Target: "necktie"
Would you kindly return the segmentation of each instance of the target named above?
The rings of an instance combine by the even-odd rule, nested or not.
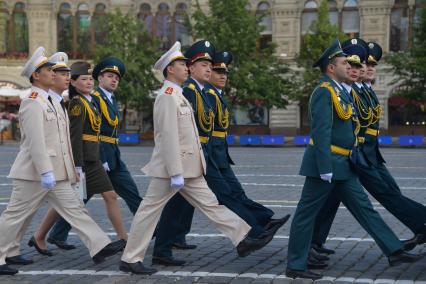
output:
[[[65,114],[66,108],[65,107],[65,103],[63,99],[62,101],[61,99],[60,104]]]

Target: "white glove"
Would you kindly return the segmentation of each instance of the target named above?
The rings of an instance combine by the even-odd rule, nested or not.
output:
[[[184,184],[184,180],[183,175],[179,174],[180,175],[172,176],[171,179],[171,188],[174,189],[178,190],[182,188],[183,188]]]
[[[108,163],[109,162],[105,162],[104,164],[103,162],[103,167],[106,172],[110,171],[110,169]]]
[[[52,189],[55,187],[56,183],[55,177],[52,171],[45,173],[41,175],[41,186],[44,188],[48,189]]]
[[[78,178],[80,178],[83,172],[82,167],[75,167],[76,172],[78,176]]]
[[[327,182],[331,183],[333,174],[331,173],[327,173],[325,174],[320,174],[321,179],[325,181],[329,181]]]

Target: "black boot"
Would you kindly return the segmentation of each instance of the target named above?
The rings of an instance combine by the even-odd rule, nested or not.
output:
[[[388,257],[388,261],[390,266],[394,266],[398,265],[402,263],[410,263],[415,262],[422,258],[425,255],[419,254],[415,254],[409,253],[403,250],[398,250],[400,251],[395,252]]]
[[[6,264],[2,265],[0,265],[0,275],[14,275],[18,273],[19,271],[15,269],[10,267]]]
[[[295,279],[298,278],[303,278],[315,280],[322,278],[322,275],[317,273],[312,272],[308,270],[304,271],[300,270],[295,270],[287,268],[285,273],[287,277]]]
[[[16,255],[18,256],[7,257],[5,258],[6,264],[11,265],[9,264],[22,265],[29,265],[34,263],[33,260],[24,258],[22,255]]]
[[[153,256],[152,260],[152,264],[170,266],[181,266],[185,264],[186,262],[187,261],[176,259],[172,256],[163,257],[157,256]]]
[[[126,241],[122,240],[118,240],[110,243],[106,246],[94,256],[93,255],[92,260],[97,264],[102,263],[108,257],[114,255],[119,252],[123,250],[126,244]]]
[[[48,243],[56,245],[59,248],[65,250],[72,250],[76,248],[74,245],[69,244],[65,241],[57,240],[52,238],[48,238],[47,241]]]
[[[329,255],[331,254],[335,254],[335,251],[331,249],[327,248],[323,245],[312,244],[312,248],[319,253],[323,254],[327,254]]]

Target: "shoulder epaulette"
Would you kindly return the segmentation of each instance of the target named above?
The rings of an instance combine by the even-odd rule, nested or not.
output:
[[[97,91],[96,91],[91,95],[97,96],[95,97],[100,97],[100,93]]]
[[[37,92],[32,92],[30,96],[28,97],[33,99],[37,98],[38,94]]]
[[[216,95],[216,92],[212,89],[208,89],[207,93],[214,95]]]
[[[167,87],[165,91],[165,94],[167,94],[171,95],[173,92],[173,88],[171,87]]]
[[[188,84],[188,88],[194,91],[196,91],[196,88],[194,84],[193,83],[189,83],[191,84]]]
[[[322,87],[326,87],[326,88],[331,86],[329,82],[324,82],[319,86]]]

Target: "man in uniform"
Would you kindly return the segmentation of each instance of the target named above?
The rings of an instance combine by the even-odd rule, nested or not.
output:
[[[362,48],[368,51],[368,57],[366,56],[367,67],[362,78],[355,81],[353,85],[352,98],[357,110],[357,114],[360,125],[360,131],[358,135],[358,139],[360,151],[355,166],[361,183],[366,190],[382,205],[392,214],[412,231],[416,235],[411,239],[403,242],[405,250],[411,250],[418,244],[426,243],[426,207],[423,205],[403,195],[399,187],[386,167],[385,162],[379,150],[378,142],[379,124],[381,109],[378,99],[370,84],[374,80],[375,68],[382,55],[382,51],[379,45],[375,43],[366,43],[360,39],[352,39],[343,43],[343,48],[346,53],[350,52],[351,59],[355,59],[356,54],[355,48]],[[321,216],[318,216],[317,220],[324,220],[319,222],[322,225],[316,226],[322,232],[315,243],[324,243],[328,235],[331,225],[340,202],[339,200],[329,202],[323,207]]]
[[[220,115],[215,101],[209,100],[215,96],[207,91],[214,92],[208,81],[212,72],[222,72],[222,67],[212,71],[211,66],[215,55],[213,46],[210,42],[203,40],[193,44],[185,54],[189,61],[191,77],[185,84],[183,94],[193,107],[201,142],[207,165],[205,178],[209,187],[213,192],[221,205],[225,206],[247,222],[252,228],[249,234],[251,238],[256,239],[274,235],[281,226],[289,219],[289,214],[282,219],[270,220],[274,212],[247,198],[244,193],[240,195],[241,186],[230,168],[227,152],[224,131],[220,129],[216,114]],[[157,234],[154,249],[154,261],[166,265],[182,265],[182,261],[173,258],[171,249],[173,240],[161,237]],[[177,209],[169,214],[163,213],[158,232],[162,232],[161,227],[168,228],[169,236],[178,235],[183,235],[190,230],[191,222],[178,223],[171,215],[176,216],[175,212],[183,212]],[[193,207],[183,200],[174,207],[186,209],[190,205],[192,210],[185,211],[181,216],[185,220],[192,220]],[[230,57],[222,58],[223,53],[218,53],[217,58],[218,64],[226,60],[230,64]],[[238,254],[243,257],[249,255],[251,251]],[[220,148],[213,153],[211,148]],[[229,178],[230,183],[225,179],[224,174]],[[213,140],[214,144],[208,144]],[[214,132],[215,127],[219,128]],[[191,214],[189,217],[184,214]],[[221,150],[225,154],[219,153]],[[169,224],[164,227],[164,223]]]
[[[55,73],[55,83],[49,91],[49,95],[61,105],[62,111],[58,112],[69,122],[69,118],[62,93],[69,88],[70,80],[70,69],[68,66],[68,57],[66,53],[62,52],[57,52],[49,58],[49,62],[53,63],[52,69]],[[45,238],[49,230],[60,217],[60,215],[51,207],[42,222],[34,234],[34,239],[39,248],[51,255],[51,252],[49,251],[45,242]],[[65,239],[61,240],[57,239],[48,238],[47,242],[54,244],[60,248],[66,250],[75,249],[75,246],[67,243]]]
[[[120,80],[124,75],[126,70],[123,62],[117,58],[109,57],[98,63],[93,70],[92,77],[100,83],[92,96],[102,116],[100,135],[101,160],[115,191],[126,203],[132,213],[135,214],[142,200],[137,187],[126,166],[122,160],[118,145],[119,115],[118,105],[115,97],[114,92],[118,87]],[[49,235],[48,242],[53,243],[59,246],[65,243],[71,227],[63,218],[55,224]]]
[[[349,159],[352,149],[356,143],[356,121],[350,99],[345,93],[340,85],[347,77],[348,62],[345,54],[341,48],[340,42],[336,39],[330,47],[325,50],[313,67],[320,67],[324,76],[310,98],[309,105],[311,126],[310,141],[303,158],[300,173],[306,177],[302,193],[291,227],[288,248],[288,261],[286,275],[292,278],[301,278],[318,279],[323,276],[308,270],[307,262],[316,216],[333,190],[355,218],[361,225],[375,240],[378,245],[388,258],[390,265],[394,265],[404,262],[413,262],[419,259],[418,255],[409,254],[403,250],[403,245],[374,209],[351,167]]]
[[[186,59],[180,51],[180,43],[176,42],[171,49],[158,60],[153,68],[165,74],[166,79],[155,101],[154,108],[154,132],[155,146],[150,162],[142,169],[146,174],[152,176],[146,195],[139,208],[132,223],[129,238],[120,263],[120,270],[140,274],[148,274],[155,273],[155,269],[145,267],[142,262],[160,216],[161,212],[168,201],[178,192],[189,202],[201,210],[216,226],[223,233],[229,237],[238,250],[255,250],[264,246],[270,240],[266,238],[256,240],[246,237],[251,227],[230,210],[219,204],[216,198],[207,186],[203,177],[206,167],[194,116],[190,103],[182,94],[181,86],[187,78],[188,72],[186,65]]]
[[[71,187],[71,183],[75,183],[77,178],[72,156],[69,134],[68,121],[58,114],[61,110],[60,104],[49,96],[48,92],[54,83],[55,74],[52,70],[52,65],[44,55],[44,48],[39,47],[25,65],[21,75],[31,80],[32,92],[30,96],[22,101],[20,106],[19,115],[22,136],[20,150],[8,176],[13,179],[13,191],[8,205],[0,218],[0,275],[19,273],[17,269],[10,268],[6,263],[6,258],[19,255],[19,247],[26,230],[38,208],[47,200],[57,211],[75,227],[80,237],[88,248],[95,263],[103,262],[107,257],[119,252],[123,247],[123,242],[115,242],[111,243],[109,238],[89,216],[87,211],[82,205],[75,190]]]

